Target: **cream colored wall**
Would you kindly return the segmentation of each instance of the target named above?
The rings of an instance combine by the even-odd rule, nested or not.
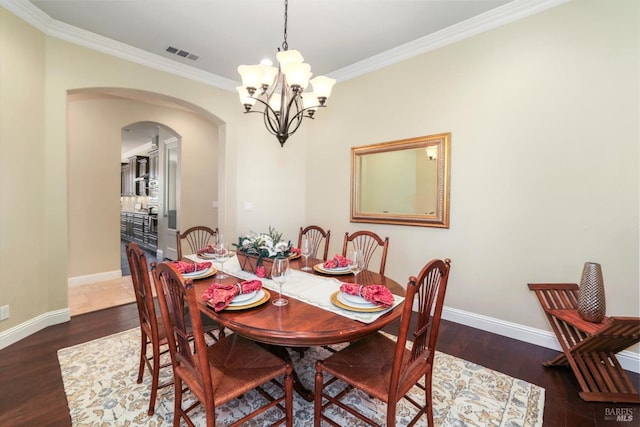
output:
[[[42,106],[44,86],[45,40],[43,35],[0,7],[0,152],[0,254],[0,306],[10,305],[10,318],[0,322],[0,330],[6,329],[39,315],[56,306],[61,308],[63,300],[49,291],[55,284],[48,275],[48,257],[47,226],[45,219],[49,213],[58,207],[46,204],[44,181],[44,122],[45,112]]]
[[[2,67],[15,60],[9,73],[2,72],[2,141],[25,140],[26,147],[15,146],[13,153],[34,155],[28,160],[18,155],[8,170],[23,179],[17,179],[3,168],[1,185],[3,202],[11,196],[42,211],[3,211],[0,298],[12,305],[12,319],[0,323],[0,332],[41,314],[66,307],[67,265],[66,99],[68,90],[101,87],[131,88],[159,93],[197,105],[219,118],[224,159],[222,216],[227,237],[274,225],[293,239],[301,222],[331,228],[333,236],[330,252],[340,251],[343,232],[366,228],[391,237],[387,274],[401,283],[433,257],[451,257],[453,264],[447,306],[522,325],[549,329],[526,282],[577,281],[585,260],[603,264],[609,314],[638,316],[639,94],[638,4],[634,1],[583,1],[570,3],[390,67],[338,84],[328,105],[281,149],[273,137],[266,135],[259,116],[240,114],[236,95],[41,35],[0,8]],[[442,229],[349,223],[349,147],[452,131],[451,229]],[[31,242],[41,242],[41,248],[30,252],[28,267],[36,271],[37,282],[15,272],[14,258],[8,265],[6,251],[32,248]],[[32,165],[34,160],[43,167],[28,174],[19,165]],[[251,202],[254,210],[245,210],[245,202]],[[26,228],[27,236],[12,231]]]
[[[265,134],[260,116],[243,115],[235,94],[197,82],[152,69],[40,34],[27,24],[1,8],[2,18],[2,84],[3,92],[0,100],[3,116],[2,140],[12,143],[12,152],[19,154],[3,172],[2,198],[11,197],[19,203],[1,204],[13,207],[2,219],[2,242],[3,254],[0,269],[0,294],[3,303],[11,305],[11,318],[0,323],[0,332],[31,322],[40,315],[48,317],[67,308],[68,246],[67,205],[67,92],[80,89],[113,88],[140,90],[182,100],[187,104],[217,118],[224,169],[221,179],[224,195],[219,211],[220,226],[229,237],[273,224],[293,239],[304,215],[304,170],[305,132],[301,131],[287,143],[287,149],[281,149],[274,137]],[[12,256],[10,262],[5,253],[18,250],[29,254],[23,265]],[[245,200],[253,203],[253,210],[243,210]],[[192,183],[198,179],[187,175],[183,178]],[[22,149],[15,141],[26,141]],[[24,206],[24,211],[15,210],[15,206]],[[194,216],[183,221],[201,220]],[[31,271],[27,278],[23,271]],[[184,153],[188,158],[195,153]]]
[[[68,172],[69,254],[68,269],[70,278],[100,273],[106,273],[120,270],[120,166],[121,128],[138,121],[150,121],[164,124],[181,136],[182,184],[180,218],[180,228],[198,224],[217,227],[217,209],[212,209],[212,201],[217,199],[217,127],[208,120],[196,114],[183,110],[87,92],[69,95],[68,112]]]
[[[367,228],[390,238],[387,274],[402,283],[432,258],[452,258],[452,269],[446,306],[534,328],[550,330],[534,295],[526,286],[530,282],[578,282],[585,261],[602,263],[609,315],[639,316],[639,251],[638,247],[639,165],[639,13],[637,1],[586,1],[572,2],[438,50],[337,85],[308,149],[306,221],[332,230],[331,254],[339,250],[344,232]],[[451,131],[451,228],[443,229],[349,223],[349,147]]]

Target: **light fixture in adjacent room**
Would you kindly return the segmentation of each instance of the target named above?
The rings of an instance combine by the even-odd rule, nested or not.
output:
[[[315,111],[320,107],[325,107],[326,99],[330,96],[335,80],[324,76],[320,76],[310,79],[312,75],[309,64],[303,62],[303,58],[298,50],[288,50],[287,37],[287,19],[288,1],[285,0],[284,27],[284,40],[282,44],[282,49],[278,48],[277,59],[279,63],[277,68],[268,63],[263,63],[255,65],[242,65],[237,67],[242,79],[242,86],[237,87],[241,102],[245,109],[245,113],[255,112],[263,114],[266,129],[276,136],[282,147],[286,141],[300,126],[304,118],[314,118]],[[310,82],[314,91],[303,92]],[[264,109],[253,109],[257,101]]]
[[[429,146],[425,149],[428,159],[431,160],[436,160],[437,158],[438,151],[438,147],[436,146]]]

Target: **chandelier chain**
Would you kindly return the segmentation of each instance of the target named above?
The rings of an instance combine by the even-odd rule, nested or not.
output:
[[[287,35],[287,31],[288,11],[288,0],[285,0],[285,4],[284,23],[284,40],[282,44],[282,47],[284,51],[288,51]]]

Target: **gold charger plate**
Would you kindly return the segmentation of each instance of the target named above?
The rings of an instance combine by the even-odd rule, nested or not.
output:
[[[351,311],[360,312],[378,312],[386,310],[391,307],[375,306],[377,307],[357,307],[345,304],[338,299],[338,295],[341,291],[336,291],[331,295],[330,299],[332,303],[338,307]]]
[[[297,259],[301,257],[301,254],[299,254],[293,253],[289,255],[289,259],[292,260],[293,260]]]
[[[250,303],[241,305],[228,306],[223,310],[231,311],[248,309],[251,308],[256,307],[263,304],[269,300],[270,298],[270,294],[268,290],[264,288],[261,289],[264,291],[264,296],[258,300],[255,301]]]
[[[205,274],[201,275],[191,276],[184,276],[183,274],[183,278],[186,279],[198,280],[210,277],[216,274],[218,270],[215,267],[211,266],[209,272]]]
[[[320,264],[315,264],[313,267],[315,271],[323,274],[334,275],[341,275],[352,274],[352,273],[349,269],[336,271],[327,270],[322,267],[323,263],[318,263]]]

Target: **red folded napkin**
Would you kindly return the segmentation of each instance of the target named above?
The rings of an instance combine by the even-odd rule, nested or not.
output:
[[[393,295],[387,287],[383,285],[367,285],[367,286],[351,283],[342,283],[339,291],[352,295],[360,296],[366,300],[379,306],[387,307],[391,307],[395,301]]]
[[[181,274],[192,273],[198,271],[206,270],[212,266],[212,262],[197,262],[197,263],[182,261],[175,261],[171,263]]]
[[[197,255],[208,254],[214,254],[215,252],[215,251],[214,247],[210,244],[208,246],[197,251]]]
[[[244,294],[256,291],[262,289],[262,282],[258,280],[249,280],[234,284],[226,284],[214,283],[203,293],[202,298],[212,306],[216,312],[223,310],[230,304],[235,296],[239,294]]]
[[[332,259],[328,260],[323,263],[323,267],[326,269],[343,268],[348,266],[350,261],[349,259],[341,255],[337,254],[332,258]]]

